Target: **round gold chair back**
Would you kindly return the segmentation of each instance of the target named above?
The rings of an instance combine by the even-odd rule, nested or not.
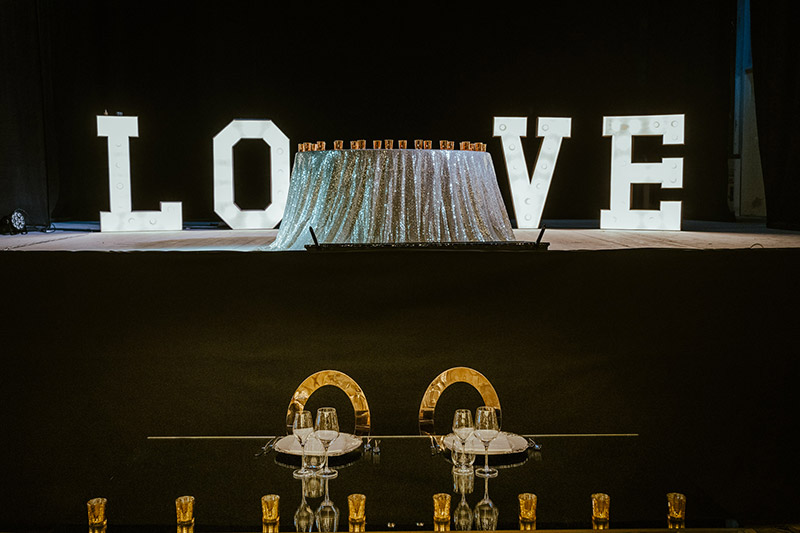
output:
[[[355,435],[362,436],[370,435],[370,411],[365,394],[358,384],[349,376],[339,371],[333,370],[324,370],[312,374],[301,383],[293,395],[288,408],[286,420],[287,433],[291,434],[294,419],[297,412],[303,410],[308,399],[319,388],[330,385],[338,388],[346,394],[352,403],[355,415]]]
[[[485,405],[495,407],[499,422],[501,418],[501,410],[498,396],[494,388],[487,378],[477,371],[467,367],[454,367],[443,372],[433,380],[424,393],[420,406],[419,415],[419,429],[421,435],[431,435],[435,434],[434,425],[434,414],[436,403],[446,388],[454,383],[462,382],[472,385],[481,395]]]

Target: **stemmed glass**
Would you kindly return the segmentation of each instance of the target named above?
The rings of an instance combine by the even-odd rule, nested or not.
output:
[[[489,476],[484,479],[485,485],[485,489],[483,498],[478,503],[475,508],[474,514],[475,520],[475,525],[477,530],[496,530],[498,521],[499,511],[498,509],[489,498],[488,491],[488,482]]]
[[[461,500],[454,511],[453,519],[454,525],[456,530],[470,530],[473,517],[473,513],[466,499],[464,491],[463,491]]]
[[[328,484],[328,480],[326,477],[323,481],[325,487],[324,498],[316,512],[316,520],[317,530],[320,532],[336,532],[338,528],[339,516],[339,510],[329,498]]]
[[[302,496],[301,503],[295,512],[294,517],[294,524],[297,532],[311,532],[315,521],[315,513],[308,504],[306,500],[306,478],[301,478],[301,490]]]
[[[314,434],[323,446],[324,450],[324,460],[322,470],[317,473],[318,476],[327,479],[331,479],[338,476],[338,472],[328,467],[328,449],[331,443],[336,439],[339,434],[339,430],[337,414],[335,408],[329,407],[318,408]]]
[[[484,467],[476,469],[476,475],[480,477],[495,477],[499,474],[496,469],[489,467],[488,456],[488,451],[491,441],[494,440],[499,433],[499,425],[496,412],[494,408],[489,406],[483,406],[478,408],[475,419],[475,436],[483,443],[485,450],[485,462]]]
[[[314,426],[311,411],[301,410],[296,413],[293,423],[293,434],[298,441],[302,449],[301,464],[301,468],[294,471],[293,474],[294,478],[299,479],[312,475],[313,471],[306,466],[305,457],[305,446],[309,437],[314,432]]]
[[[453,467],[454,490],[462,495],[459,503],[456,507],[453,513],[453,522],[455,530],[467,531],[472,529],[473,513],[471,508],[466,499],[466,493],[472,491],[472,487],[474,480],[474,473],[470,470],[468,474],[463,474],[458,472],[457,468]]]
[[[458,454],[454,449],[452,453],[453,457],[459,457],[462,459],[456,466],[459,473],[468,473],[472,471],[471,466],[467,464],[466,458],[467,454],[466,445],[467,440],[474,430],[474,426],[471,411],[467,409],[459,409],[455,412],[452,429],[454,433],[460,442],[461,446]]]

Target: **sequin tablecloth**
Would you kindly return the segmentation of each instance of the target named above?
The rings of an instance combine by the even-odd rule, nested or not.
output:
[[[304,249],[304,245],[314,243],[308,228],[312,226],[320,243],[382,243],[508,241],[514,240],[510,222],[498,186],[490,154],[485,152],[438,150],[345,150],[302,152],[296,154],[285,212],[278,234],[270,250]]]

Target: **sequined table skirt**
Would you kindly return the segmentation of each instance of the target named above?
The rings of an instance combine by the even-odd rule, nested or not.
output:
[[[320,243],[381,243],[514,241],[514,235],[499,189],[490,154],[486,152],[439,150],[336,150],[328,151],[300,152],[296,154],[285,212],[276,239],[269,250],[301,249],[314,242],[308,228],[312,227]]]

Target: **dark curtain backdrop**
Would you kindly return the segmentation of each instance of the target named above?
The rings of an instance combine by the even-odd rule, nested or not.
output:
[[[106,111],[139,116],[139,138],[131,140],[134,209],[158,209],[158,201],[182,201],[186,220],[218,220],[212,209],[212,137],[234,118],[273,119],[295,144],[301,141],[364,138],[479,140],[488,143],[506,204],[511,205],[499,139],[492,138],[492,116],[529,116],[526,150],[530,166],[538,150],[534,121],[537,116],[572,116],[572,137],[564,141],[544,214],[544,219],[598,219],[600,209],[608,208],[610,140],[601,136],[603,115],[686,113],[686,145],[665,147],[642,138],[634,156],[640,161],[679,156],[685,158],[684,189],[655,192],[653,200],[682,200],[686,219],[727,220],[727,162],[730,134],[731,81],[736,1],[708,2],[673,1],[593,3],[574,2],[538,3],[531,13],[486,4],[478,11],[450,5],[420,8],[399,4],[390,11],[367,4],[315,6],[236,1],[210,5],[191,2],[109,2],[86,0],[73,2],[4,0],[4,27],[11,26],[9,50],[11,71],[30,72],[3,83],[44,109],[52,82],[53,111],[27,118],[3,92],[11,117],[2,128],[24,123],[26,132],[51,127],[55,133],[46,148],[54,163],[46,175],[59,194],[49,201],[56,219],[96,220],[108,204],[106,140],[97,137],[95,116]],[[268,200],[265,158],[245,155],[259,148],[257,141],[242,141],[243,156],[237,155],[237,203],[254,209]],[[22,149],[23,164],[42,166],[41,146]],[[37,37],[30,13],[36,9],[43,29]],[[5,157],[4,173],[24,165]],[[37,78],[37,41],[45,62]],[[31,197],[42,197],[40,189],[25,189]]]
[[[754,87],[760,151],[767,207],[767,223],[769,227],[800,230],[800,133],[797,126],[800,115],[800,56],[795,27],[797,4],[788,0],[753,0],[751,6],[751,22]]]
[[[48,171],[52,170],[53,183],[58,182],[54,169],[48,169],[46,144],[45,114],[50,101],[43,88],[47,85],[43,72],[50,67],[41,47],[48,39],[41,35],[42,24],[38,2],[30,2],[2,0],[0,4],[0,217],[18,208],[23,209],[35,224],[45,224],[48,220]]]

